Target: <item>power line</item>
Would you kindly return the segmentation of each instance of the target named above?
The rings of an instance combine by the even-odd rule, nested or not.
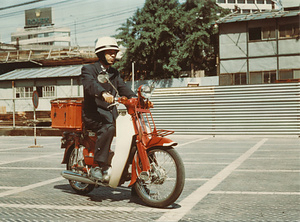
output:
[[[22,6],[35,3],[37,2],[46,1],[44,0],[36,0],[28,2],[27,2],[14,5],[4,7],[0,8],[0,12],[2,10],[4,10],[8,9]]]

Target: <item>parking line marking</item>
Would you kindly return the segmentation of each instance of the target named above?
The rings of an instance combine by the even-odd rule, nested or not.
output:
[[[62,168],[56,167],[58,168],[52,167],[20,167],[22,168],[18,167],[0,167],[0,171],[1,169],[10,170],[64,170],[67,168]]]
[[[243,153],[223,153],[213,152],[215,153],[210,152],[204,153],[206,152],[201,153],[203,152],[191,153],[184,152],[179,154],[182,156],[183,155],[240,155]]]
[[[264,138],[257,143],[247,151],[218,173],[203,185],[193,192],[178,204],[182,206],[180,208],[172,209],[166,213],[161,216],[157,221],[161,221],[176,222],[183,218],[185,214],[189,212],[192,208],[206,196],[218,185],[232,173],[236,169],[248,158],[264,144],[268,139]]]
[[[300,195],[300,192],[262,192],[246,191],[211,191],[210,194],[241,194],[258,195]]]
[[[276,172],[291,173],[296,173],[300,172],[300,170],[279,170],[281,169],[275,170],[264,170],[252,169],[254,170],[248,169],[240,169],[235,171],[240,172]]]
[[[295,157],[253,157],[249,158],[249,160],[299,160],[299,158]]]
[[[9,190],[14,189],[20,188],[18,187],[12,187],[4,186],[0,186],[0,190],[3,189]]]
[[[21,149],[25,150],[29,150],[31,149],[27,147],[29,146],[19,146],[21,147],[7,148],[0,148],[0,152],[4,152],[12,150]],[[58,143],[49,143],[45,144],[41,144],[44,146],[54,145],[58,145],[60,148],[60,144]],[[3,144],[0,145],[3,146]],[[32,148],[31,150],[33,150]]]
[[[18,193],[33,189],[38,187],[46,185],[57,182],[63,180],[65,180],[65,178],[59,177],[56,178],[48,180],[33,184],[27,186],[21,187],[11,190],[0,193],[0,197],[3,197]]]
[[[209,139],[209,137],[204,137],[206,138],[202,138],[191,141],[181,144],[180,144],[174,147],[178,148],[192,143],[198,142],[204,140]]]
[[[0,162],[0,165],[3,165],[13,163],[25,161],[30,160],[37,159],[45,157],[55,156],[56,155],[61,155],[61,153],[52,153],[54,154],[44,155],[38,156],[26,158],[15,160],[10,161]]]
[[[227,165],[231,163],[227,163],[213,162],[185,162],[184,160],[184,164],[191,165]]]
[[[106,211],[133,212],[166,212],[169,210],[165,209],[154,208],[144,207],[137,207],[139,208],[133,207],[113,207],[93,206],[85,206],[79,205],[81,206],[77,206],[69,205],[71,206],[57,205],[40,205],[20,204],[8,204],[0,203],[0,208],[9,208],[30,209],[45,209],[66,210],[85,210],[102,211]]]

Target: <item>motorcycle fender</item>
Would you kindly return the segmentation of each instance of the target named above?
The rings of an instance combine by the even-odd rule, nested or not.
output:
[[[61,164],[67,164],[67,162],[69,158],[70,154],[74,147],[74,142],[72,143],[70,143],[66,146],[63,159]]]
[[[168,147],[175,146],[179,143],[177,143],[172,140],[168,138],[162,137],[154,137],[154,138],[150,140],[146,147],[148,149],[154,147],[160,146],[161,147]],[[137,154],[136,154],[132,162],[132,168],[131,172],[132,172],[130,185],[129,183],[129,187],[133,185],[136,181],[141,170],[137,163],[138,163],[138,158]]]
[[[151,139],[146,146],[148,148],[146,149],[156,146],[160,146],[164,147],[177,146],[175,145],[179,144],[170,139],[165,137],[155,137]]]
[[[120,115],[117,119],[116,124],[116,143],[114,152],[114,156],[112,160],[112,167],[111,174],[109,182],[109,186],[113,188],[117,187],[118,185],[126,164],[127,162],[130,151],[132,141],[132,137],[135,135],[134,130],[132,122],[131,117],[129,114],[123,115],[125,116]]]
[[[136,162],[135,159],[137,158],[137,154],[135,154],[135,158],[134,156],[132,163],[131,181],[129,185],[127,186],[129,187],[133,185],[135,184],[133,183],[135,183],[138,176],[137,172],[136,172],[138,168],[138,166],[136,166]]]

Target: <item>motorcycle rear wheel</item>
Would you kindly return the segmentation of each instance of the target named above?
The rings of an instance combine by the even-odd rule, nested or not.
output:
[[[138,178],[134,186],[134,188],[137,194],[142,200],[146,204],[153,207],[157,207],[161,208],[166,207],[172,204],[177,200],[181,193],[183,189],[185,181],[185,171],[183,163],[177,151],[173,147],[168,148],[164,147],[156,147],[148,150],[148,156],[151,167],[150,174],[150,179],[146,181]]]
[[[78,173],[85,173],[79,170],[73,169],[72,170],[72,166],[77,165],[83,167],[85,167],[86,166],[83,158],[83,154],[81,148],[78,149],[79,154],[76,154],[76,150],[75,148],[72,150],[67,163],[67,170],[69,170]],[[72,188],[76,193],[81,194],[86,194],[92,191],[95,187],[95,185],[93,184],[87,184],[73,180],[69,180],[69,183]]]

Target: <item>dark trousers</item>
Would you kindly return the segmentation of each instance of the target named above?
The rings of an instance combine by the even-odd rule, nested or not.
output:
[[[92,119],[88,118],[84,115],[83,114],[83,119],[85,126],[85,128],[91,130],[97,134],[97,139],[95,145],[94,160],[98,163],[100,167],[104,167],[108,166],[108,161],[109,153],[112,141],[116,131],[115,124],[113,123],[104,123],[100,121],[96,121]]]
[[[104,124],[97,132],[97,138],[95,146],[94,160],[98,162],[101,167],[107,166],[108,164],[108,160],[109,152],[114,135],[116,130],[114,125],[112,124]]]

